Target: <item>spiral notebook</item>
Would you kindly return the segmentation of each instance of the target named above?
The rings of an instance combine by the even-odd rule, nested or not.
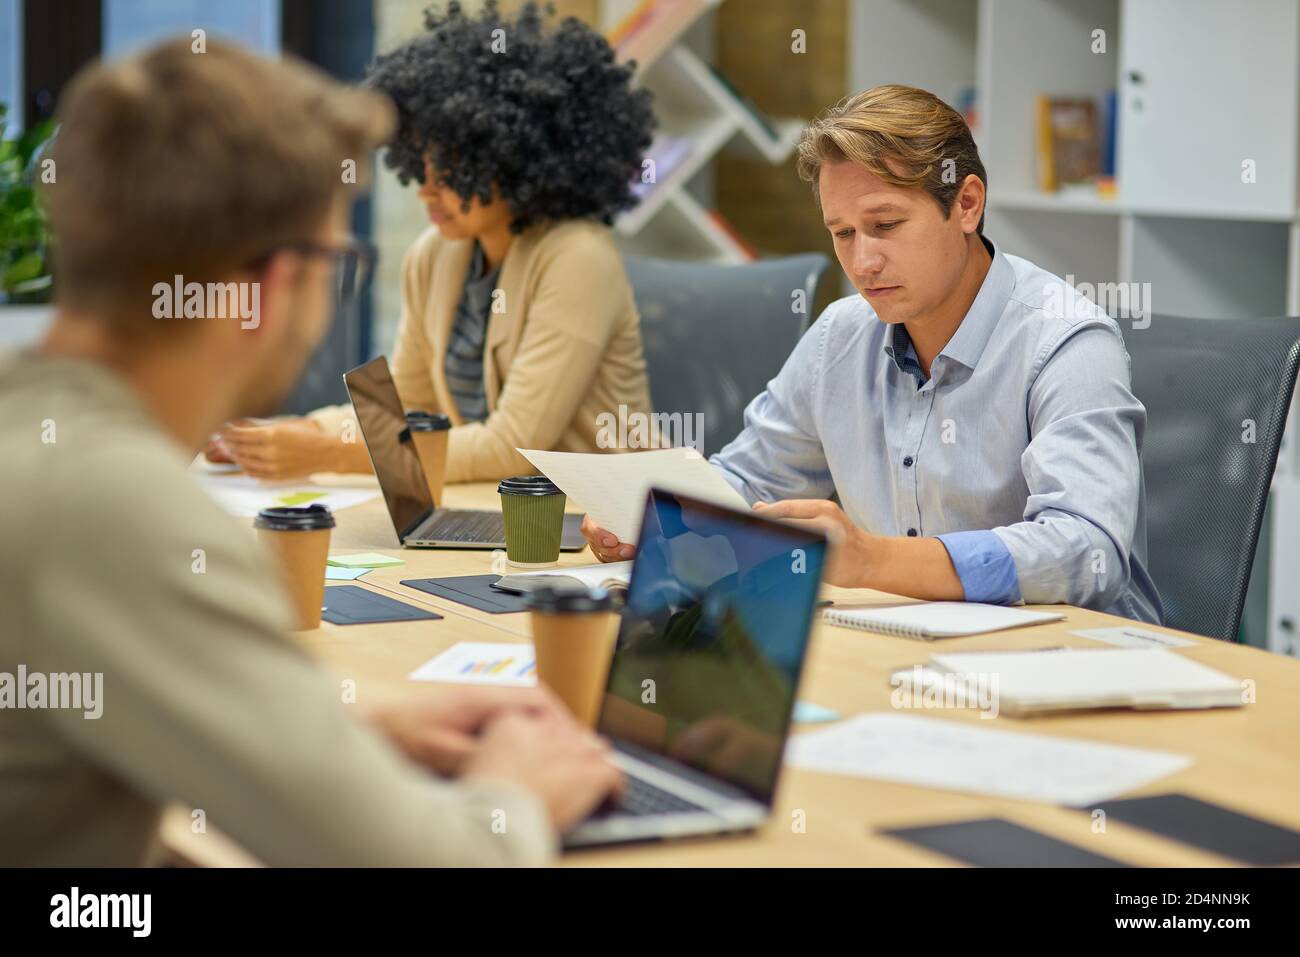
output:
[[[911,605],[853,609],[830,609],[824,612],[824,620],[834,625],[897,636],[926,640],[940,638],[965,636],[1061,620],[1066,616],[1058,613],[1034,611],[998,605],[962,602],[922,602]]]

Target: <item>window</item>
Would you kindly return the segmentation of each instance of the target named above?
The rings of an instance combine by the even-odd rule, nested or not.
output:
[[[279,52],[281,32],[280,3],[276,0],[225,0],[221,4],[207,0],[103,0],[103,48],[106,56],[115,56],[151,42],[202,28],[208,35],[224,37],[265,53]]]
[[[6,128],[0,131],[9,136],[15,135],[23,126],[22,67],[22,0],[0,0],[0,102],[8,106]]]

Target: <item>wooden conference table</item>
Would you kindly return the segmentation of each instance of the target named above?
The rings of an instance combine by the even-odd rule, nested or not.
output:
[[[751,835],[627,846],[566,855],[560,862],[568,866],[926,866],[951,864],[952,860],[878,833],[880,829],[999,816],[1136,866],[1216,866],[1234,862],[1110,821],[1104,834],[1093,834],[1089,815],[1060,807],[789,769],[784,769],[773,814],[767,826]],[[1181,712],[1100,712],[1019,720],[1005,716],[982,720],[975,711],[944,709],[937,719],[1173,751],[1193,756],[1194,764],[1133,794],[1181,792],[1300,830],[1300,661],[1167,629],[1155,629],[1195,639],[1199,644],[1177,652],[1254,684],[1256,702],[1239,709]],[[404,565],[373,570],[354,584],[434,609],[443,620],[322,628],[294,636],[339,676],[355,679],[359,703],[385,695],[432,687],[405,680],[414,668],[460,641],[529,641],[527,613],[492,615],[403,586],[401,579],[492,573],[492,552],[399,549],[382,500],[338,511],[331,552],[378,551],[405,559]],[[927,660],[935,645],[816,623],[798,697],[850,717],[865,711],[891,711],[889,673]],[[1052,606],[1068,615],[1062,622],[942,642],[945,651],[1107,646],[1067,632],[1125,624],[1126,620],[1089,610]],[[200,865],[238,865],[256,862],[218,833],[191,835],[189,810],[175,807],[166,817],[162,840],[173,854]],[[450,486],[446,496],[449,507],[498,508],[494,484]],[[889,603],[898,597],[870,590],[847,590],[826,586],[824,595],[840,603]],[[589,550],[561,555],[561,565],[594,562]],[[796,726],[796,734],[817,726]]]

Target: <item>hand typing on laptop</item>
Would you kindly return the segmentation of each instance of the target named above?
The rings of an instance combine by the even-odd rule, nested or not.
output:
[[[409,758],[441,775],[469,780],[497,781],[531,792],[543,802],[557,830],[564,830],[605,802],[616,805],[624,788],[622,773],[610,762],[610,744],[579,725],[555,695],[542,686],[530,688],[465,687],[447,689],[438,694],[388,703],[371,710],[368,720]]]
[[[465,763],[462,777],[472,780],[493,781],[514,785],[533,794],[544,803],[556,829],[562,833],[587,817],[606,801],[617,801],[624,788],[623,774],[610,760],[612,752],[608,743],[596,735],[579,727],[569,716],[553,714],[540,715],[514,710],[506,713],[485,725],[477,749]]]

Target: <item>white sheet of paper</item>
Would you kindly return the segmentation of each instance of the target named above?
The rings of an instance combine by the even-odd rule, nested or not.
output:
[[[408,676],[409,680],[511,686],[530,686],[536,684],[535,654],[532,645],[525,643],[460,642],[417,668]]]
[[[212,498],[229,514],[244,517],[254,517],[263,508],[287,505],[323,504],[336,511],[375,499],[381,494],[377,486],[349,488],[318,484],[308,480],[293,482],[265,482],[242,473],[231,474],[192,470],[197,481]]]
[[[636,541],[648,491],[652,485],[717,504],[745,510],[750,508],[741,495],[692,447],[615,454],[571,453],[518,449],[538,470],[563,490],[573,504],[589,514],[595,522],[612,532],[623,542],[632,543]]]
[[[793,736],[786,747],[786,760],[790,765],[808,770],[936,788],[1072,806],[1088,806],[1128,792],[1189,766],[1193,760],[1186,755],[1052,736],[985,728],[941,718],[871,712],[821,730]]]
[[[1121,647],[1130,648],[1176,647],[1193,646],[1195,642],[1184,638],[1135,627],[1122,626],[1108,628],[1090,629],[1071,631],[1071,634]]]

